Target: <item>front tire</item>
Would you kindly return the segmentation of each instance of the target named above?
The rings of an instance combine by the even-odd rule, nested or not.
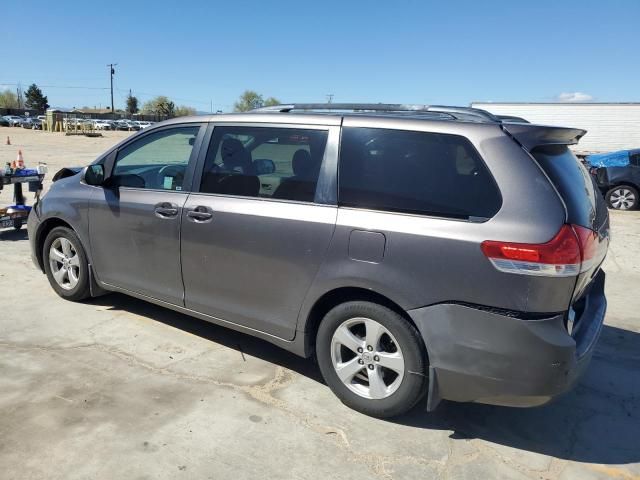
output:
[[[327,384],[338,398],[347,406],[367,415],[379,418],[387,418],[397,416],[407,412],[415,406],[427,391],[428,363],[426,349],[418,330],[403,317],[391,309],[375,303],[362,301],[352,301],[338,305],[328,312],[320,324],[316,339],[316,354],[320,369]]]
[[[74,231],[66,227],[55,227],[46,237],[43,247],[43,255],[45,271],[51,286],[59,296],[71,301],[80,301],[90,296],[89,277],[89,269],[86,254],[78,237]]]
[[[637,208],[640,198],[637,189],[627,185],[620,185],[610,189],[605,196],[606,201],[609,208],[620,210],[632,210]]]

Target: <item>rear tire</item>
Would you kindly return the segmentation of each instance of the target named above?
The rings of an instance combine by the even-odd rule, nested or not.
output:
[[[80,301],[90,296],[89,275],[89,269],[86,254],[78,237],[72,229],[65,227],[55,227],[46,237],[43,247],[43,256],[45,272],[52,288],[61,297],[71,301]]]
[[[626,185],[620,185],[610,189],[605,195],[605,199],[609,208],[620,210],[632,210],[637,208],[640,197],[636,188]]]
[[[417,329],[403,317],[394,311],[381,305],[364,301],[352,301],[338,305],[328,312],[320,324],[316,339],[316,354],[320,369],[327,384],[338,398],[347,406],[367,415],[379,418],[387,418],[400,415],[412,409],[427,392],[428,360],[424,343]]]

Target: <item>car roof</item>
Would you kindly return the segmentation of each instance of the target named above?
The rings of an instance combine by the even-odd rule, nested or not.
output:
[[[155,124],[154,129],[167,125],[193,122],[204,123],[276,124],[285,125],[313,125],[421,130],[463,135],[483,131],[490,135],[495,135],[497,131],[512,137],[527,148],[544,145],[568,145],[575,144],[586,134],[585,130],[567,127],[548,126],[504,120],[484,110],[467,107],[390,104],[289,104],[262,108],[250,112],[182,117],[178,117]]]
[[[240,122],[309,124],[338,125],[342,124],[342,119],[347,117],[381,119],[449,121],[475,123],[482,123],[501,124],[501,119],[484,110],[467,107],[432,105],[343,103],[321,104],[298,103],[265,107],[242,113],[208,115],[192,117],[180,117],[180,122],[200,121],[231,122],[240,121]]]

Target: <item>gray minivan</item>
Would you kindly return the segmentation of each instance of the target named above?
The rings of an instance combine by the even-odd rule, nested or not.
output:
[[[315,356],[327,384],[346,405],[371,416],[388,417],[405,413],[427,395],[426,408],[432,411],[441,399],[515,406],[541,406],[570,388],[587,365],[601,330],[606,308],[602,264],[609,245],[608,212],[589,175],[568,148],[586,133],[582,130],[503,121],[485,111],[467,108],[376,104],[299,104],[273,107],[248,113],[179,118],[159,123],[124,140],[83,169],[62,169],[46,195],[33,208],[28,223],[33,258],[59,296],[73,301],[117,291],[253,335],[305,357]]]

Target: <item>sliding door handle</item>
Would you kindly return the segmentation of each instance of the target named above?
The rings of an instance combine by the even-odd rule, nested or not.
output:
[[[194,208],[187,211],[187,216],[191,219],[196,222],[207,222],[213,218],[213,214],[210,208],[203,206],[198,206]]]

